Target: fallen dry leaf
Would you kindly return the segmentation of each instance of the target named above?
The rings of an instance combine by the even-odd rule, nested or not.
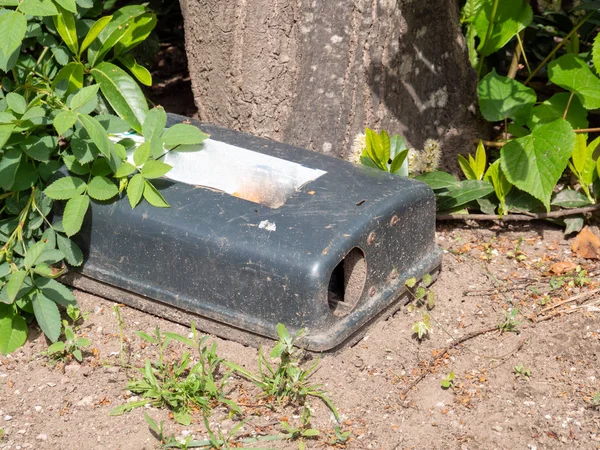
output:
[[[600,239],[586,226],[580,232],[575,239],[572,245],[572,251],[576,253],[580,257],[588,259],[600,259]]]
[[[556,275],[562,275],[567,273],[572,272],[577,268],[577,264],[570,262],[564,261],[566,262],[559,262],[552,264],[549,271]]]

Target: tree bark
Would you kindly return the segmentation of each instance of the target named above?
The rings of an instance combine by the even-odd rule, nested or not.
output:
[[[427,138],[439,139],[444,149],[443,166],[455,167],[456,154],[473,150],[473,139],[481,128],[476,113],[476,76],[468,61],[459,23],[459,6],[455,0],[181,0],[186,36],[186,45],[193,91],[201,120],[338,156],[347,156],[356,135],[368,127],[403,135],[414,148],[421,148]]]

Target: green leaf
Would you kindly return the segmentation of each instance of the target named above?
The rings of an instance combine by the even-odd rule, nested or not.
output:
[[[129,51],[142,42],[148,37],[156,25],[157,19],[155,14],[151,12],[146,13],[132,18],[129,22],[126,31],[120,39],[115,43],[114,50],[114,55],[121,55]]]
[[[464,175],[467,180],[474,180],[478,179],[469,161],[463,156],[459,154],[457,157],[458,163]]]
[[[55,200],[67,200],[83,193],[86,187],[86,183],[79,178],[67,176],[69,177],[64,177],[57,180],[48,186],[44,191],[45,195]]]
[[[10,190],[10,189],[14,183],[15,178],[21,159],[22,152],[16,149],[5,150],[4,154],[0,160],[0,187],[6,191]]]
[[[494,69],[478,83],[478,89],[479,103],[482,115],[490,122],[494,122],[503,120],[507,118],[513,119],[518,124],[523,124],[529,119],[534,104],[536,100],[536,95],[534,90],[513,79],[498,75]]]
[[[71,111],[62,111],[54,118],[53,125],[59,135],[62,135],[69,130],[70,130],[77,120],[78,116],[77,112]]]
[[[126,73],[123,70],[111,63],[103,62],[91,70],[91,74],[100,86],[101,91],[117,114],[123,119],[135,130],[140,133],[142,132],[142,125],[148,112],[148,106],[144,95],[136,82]]]
[[[428,172],[418,176],[414,178],[427,184],[430,188],[434,190],[447,189],[459,188],[461,185],[459,181],[454,178],[451,174],[445,172],[439,171],[432,172]]]
[[[569,106],[566,119],[574,129],[587,128],[589,125],[587,117],[588,113],[577,96],[575,96],[571,99],[571,94],[565,92],[561,92],[554,95],[549,99],[538,105],[533,108],[531,116],[527,123],[528,127],[532,129],[539,124],[553,121],[562,118],[568,104]]]
[[[390,166],[390,173],[395,173],[399,171],[402,167],[406,159],[408,154],[408,150],[404,150],[397,154],[393,160]]]
[[[27,21],[24,16],[24,15],[16,11],[10,11],[0,16],[0,51],[5,55],[10,55],[19,48],[25,36],[27,28]]]
[[[69,49],[74,54],[78,54],[78,50],[79,46],[74,15],[60,6],[56,6],[60,15],[53,16],[54,25],[57,31]]]
[[[147,11],[145,7],[141,5],[130,5],[119,9],[113,15],[111,20],[100,33],[97,39],[93,41],[88,50],[88,58],[91,68],[102,62],[104,57],[127,32],[131,22],[134,18],[143,14]]]
[[[149,181],[145,181],[143,193],[144,198],[153,206],[163,208],[169,207],[169,205],[163,197],[159,192]]]
[[[482,141],[480,140],[477,147],[475,160],[475,164],[474,171],[477,179],[482,179],[485,173],[486,169],[487,160],[485,148]]]
[[[600,108],[600,79],[594,75],[588,65],[580,58],[572,54],[566,54],[548,64],[548,73],[550,81],[566,90],[574,92],[581,102],[587,110]]]
[[[560,207],[565,208],[577,208],[586,206],[590,205],[590,200],[583,194],[577,191],[566,188],[560,191],[553,196],[551,203],[551,205]]]
[[[144,191],[144,187],[145,181],[141,174],[137,174],[132,177],[127,186],[127,194],[132,210],[139,203],[142,197]]]
[[[80,89],[70,100],[68,105],[71,110],[77,110],[81,108],[91,101],[95,98],[100,87],[99,85],[92,85]]]
[[[448,191],[438,195],[437,200],[437,209],[440,211],[450,210],[466,204],[474,200],[484,197],[494,191],[493,185],[489,182],[484,180],[466,180],[461,182],[459,187],[449,189]]]
[[[30,247],[29,247],[24,259],[23,264],[25,270],[30,270],[37,262],[41,256],[47,246],[47,242],[43,241],[39,241]]]
[[[53,4],[51,0],[23,0],[18,9],[23,13],[27,15],[38,16],[53,16],[58,15],[58,11],[54,4]]]
[[[32,299],[32,303],[35,317],[39,326],[51,342],[56,342],[60,335],[62,327],[60,313],[55,302],[45,296],[41,292],[37,292]]]
[[[594,40],[592,48],[592,59],[596,73],[600,75],[600,32],[599,35],[598,33],[594,39]]]
[[[150,160],[143,165],[141,173],[147,179],[159,178],[163,176],[171,170],[172,166],[169,165],[161,161],[155,160]]]
[[[79,55],[81,55],[99,35],[111,20],[113,16],[111,15],[99,18],[90,28],[87,34],[82,43],[79,51]]]
[[[21,270],[12,273],[9,278],[6,286],[8,299],[11,303],[14,302],[24,281],[27,276],[27,271],[23,270]]]
[[[149,141],[145,141],[145,142],[138,146],[135,151],[133,156],[134,162],[138,167],[143,165],[147,161],[150,156],[151,146]]]
[[[27,103],[25,99],[22,95],[13,92],[6,94],[6,100],[9,107],[12,111],[18,114],[24,114],[27,107]]]
[[[147,86],[152,86],[152,77],[149,71],[143,66],[138,64],[136,60],[130,54],[124,54],[126,55],[119,56],[118,59],[130,72],[138,81]]]
[[[88,195],[77,195],[70,199],[65,206],[63,218],[63,225],[65,232],[69,237],[79,232],[82,226],[85,215],[89,206],[90,200]]]
[[[69,305],[76,306],[77,302],[75,297],[69,288],[55,280],[50,278],[36,277],[34,284],[40,289],[44,296],[51,300],[51,301],[59,304],[67,308]]]
[[[162,138],[166,149],[172,149],[180,145],[192,145],[199,144],[209,137],[209,136],[193,125],[185,124],[176,124],[164,131]],[[387,161],[385,161],[386,165],[386,172],[387,170]],[[374,132],[373,135],[378,136]]]
[[[96,200],[103,201],[108,200],[112,198],[118,194],[119,190],[117,186],[107,178],[103,176],[95,176],[90,182],[88,186],[88,193],[90,197]]]
[[[59,249],[64,255],[65,259],[70,265],[75,266],[81,266],[83,263],[83,254],[80,248],[70,239],[60,234],[57,234],[57,244]]]
[[[533,16],[533,11],[527,2],[523,0],[499,0],[495,17],[492,26],[492,31],[488,41],[486,38],[492,11],[494,1],[485,1],[479,10],[473,22],[475,28],[480,41],[478,48],[482,56],[487,56],[497,51],[503,47],[518,33],[525,28],[531,23]]]
[[[167,121],[167,115],[163,107],[159,106],[151,109],[148,113],[142,127],[142,133],[146,141],[150,141],[155,138],[158,138],[163,132],[165,128]]]
[[[22,346],[25,342],[27,337],[27,326],[25,320],[19,315],[14,313],[12,306],[0,305],[0,352],[5,355],[10,353]]]
[[[377,166],[382,170],[388,172],[387,165],[389,157],[384,150],[380,136],[372,130],[366,127],[366,153]],[[165,141],[166,133],[179,125],[175,125],[167,130],[163,136],[163,139],[167,148],[174,148]],[[173,131],[173,137],[176,137]]]
[[[73,13],[73,14],[77,14],[77,5],[75,0],[53,0],[58,4],[64,9]]]
[[[85,129],[92,141],[98,148],[105,157],[110,158],[110,152],[111,144],[106,131],[98,121],[94,118],[84,114],[79,114],[77,119]]]
[[[586,137],[582,134],[575,134],[575,144],[573,149],[572,156],[573,165],[576,171],[576,174],[581,174],[585,167],[588,157]]]
[[[539,126],[532,131],[531,135],[509,141],[501,150],[501,167],[509,182],[543,202],[548,211],[550,207],[550,198],[555,186],[567,165],[575,143],[575,135],[569,123],[562,119]]]
[[[118,168],[114,175],[115,178],[120,178],[125,177],[130,175],[136,171],[136,167],[131,164],[127,162],[125,162]]]

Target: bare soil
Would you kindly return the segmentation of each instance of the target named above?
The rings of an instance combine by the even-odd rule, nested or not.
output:
[[[500,229],[439,226],[437,241],[446,250],[443,271],[432,287],[438,299],[431,313],[432,330],[429,337],[419,342],[411,330],[420,313],[405,308],[386,320],[374,324],[359,343],[331,355],[323,355],[313,381],[323,384],[343,418],[342,429],[353,432],[345,448],[392,449],[429,448],[435,449],[548,448],[600,449],[600,411],[590,405],[593,395],[600,390],[600,312],[598,295],[593,292],[598,286],[598,262],[579,259],[560,230],[543,226],[530,225]],[[0,427],[4,432],[0,449],[153,449],[161,446],[144,421],[143,412],[165,422],[166,434],[204,439],[208,436],[200,412],[189,427],[178,425],[164,409],[145,407],[117,417],[108,415],[114,407],[136,398],[123,388],[136,371],[121,366],[119,325],[111,302],[82,292],[75,292],[83,311],[90,313],[79,332],[94,342],[82,362],[52,363],[42,353],[48,344],[38,330],[33,330],[24,348],[0,360]],[[281,433],[280,420],[299,425],[299,410],[289,405],[268,409],[255,399],[259,392],[250,382],[233,376],[227,391],[241,406],[248,420],[238,435],[246,436]],[[141,340],[133,331],[142,330],[151,333],[155,327],[187,335],[189,329],[127,307],[121,307],[125,340],[124,358],[133,366],[142,367],[146,358],[157,361],[157,349]],[[321,431],[319,438],[305,441],[307,448],[344,448],[328,445],[336,425],[331,413],[320,401],[310,400],[313,427]],[[257,349],[214,337],[219,355],[250,370],[257,371]],[[580,287],[576,277],[553,275],[550,269],[555,262],[573,262],[588,272]],[[240,420],[218,406],[209,418],[212,429],[230,431]],[[519,309],[517,332],[479,331],[494,328],[505,319],[505,312],[515,307]],[[276,441],[268,445],[279,450],[298,448],[298,442]],[[440,382],[451,371],[456,377],[452,388],[442,389]],[[443,354],[444,350],[457,339],[473,334],[472,338]],[[180,356],[184,348],[173,344],[168,352],[169,359]],[[529,377],[514,373],[519,364],[531,372]],[[582,293],[577,302],[559,303]]]

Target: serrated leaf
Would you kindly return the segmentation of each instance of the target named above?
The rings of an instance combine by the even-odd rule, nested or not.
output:
[[[435,190],[456,188],[460,187],[460,182],[450,174],[445,172],[439,171],[432,172],[428,172],[418,176],[414,178],[427,184],[431,189]]]
[[[71,129],[77,120],[79,115],[73,111],[62,111],[54,118],[53,125],[59,135],[64,135],[64,133]]]
[[[96,200],[103,201],[108,200],[112,198],[117,195],[119,191],[117,186],[111,181],[107,178],[103,176],[94,176],[88,185],[88,193],[90,197]]]
[[[531,135],[509,141],[501,150],[501,168],[509,182],[543,202],[548,211],[550,207],[550,198],[554,188],[567,165],[575,143],[575,134],[567,121],[561,119],[539,126],[532,131]]]
[[[14,313],[13,308],[9,306],[0,305],[0,352],[5,355],[11,353],[23,345],[27,338],[27,326],[25,320],[19,315]]]
[[[6,191],[10,190],[14,183],[16,175],[21,159],[22,152],[16,149],[5,150],[4,154],[0,160],[0,187]]]
[[[92,85],[80,89],[70,100],[68,105],[71,110],[77,110],[81,108],[91,101],[95,98],[100,87],[99,85]]]
[[[130,175],[136,171],[136,167],[131,164],[127,162],[125,162],[118,168],[114,175],[115,178],[120,178],[125,177]]]
[[[19,10],[23,13],[27,15],[38,16],[54,16],[58,14],[58,10],[52,2],[51,0],[23,0],[19,6]]]
[[[24,16],[24,15],[17,11],[10,11],[0,16],[0,51],[5,55],[10,55],[19,48],[25,36],[27,28],[27,21]]]
[[[486,40],[489,25],[494,1],[485,1],[474,18],[473,23],[480,41],[478,49],[482,56],[487,56],[495,52],[503,47],[518,33],[525,28],[531,23],[533,16],[533,12],[528,3],[523,0],[501,0],[497,2],[497,8],[492,27],[492,31],[490,37]]]
[[[523,124],[529,119],[534,104],[536,100],[536,95],[534,90],[513,79],[499,75],[494,70],[485,76],[478,84],[478,91],[479,103],[481,112],[485,119],[491,122],[499,121],[509,118],[513,120],[518,124]]]
[[[148,112],[148,107],[145,97],[137,83],[126,73],[120,68],[108,62],[102,62],[91,70],[91,74],[99,85],[103,94],[117,114],[123,119],[135,130],[140,133],[142,132],[142,125]]]
[[[132,210],[139,203],[143,195],[144,189],[145,180],[141,174],[137,174],[132,177],[127,186],[127,196],[129,200]]]
[[[133,158],[136,166],[141,166],[148,161],[151,151],[151,146],[149,141],[145,141],[145,142],[138,146],[134,152]]]
[[[87,184],[82,180],[75,177],[63,177],[50,184],[44,191],[45,195],[55,200],[67,200],[73,198],[74,196],[82,194],[85,190]]]
[[[55,280],[50,278],[40,277],[36,277],[34,284],[40,289],[44,296],[54,302],[66,307],[70,305],[76,306],[77,302],[75,297],[69,288]]]
[[[65,207],[63,217],[63,226],[66,234],[70,237],[79,232],[82,226],[84,218],[89,206],[90,201],[89,196],[84,194],[85,195],[77,195],[68,200]]]
[[[166,149],[172,149],[180,145],[194,145],[199,144],[209,137],[209,136],[193,125],[185,124],[176,124],[166,130],[162,135],[162,139]]]
[[[78,42],[75,18],[73,14],[60,6],[57,6],[59,14],[53,17],[54,24],[57,31],[69,49],[74,54],[78,54],[78,50],[79,46]]]
[[[81,55],[99,35],[111,20],[113,16],[109,15],[100,18],[91,26],[87,34],[82,43],[79,51],[79,55]]]
[[[32,296],[32,303],[35,317],[38,324],[44,333],[51,342],[56,342],[60,335],[62,327],[60,313],[55,302],[45,296],[40,292],[38,292]]]
[[[31,269],[37,262],[43,253],[46,248],[47,242],[39,241],[27,249],[27,252],[24,259],[23,264],[25,270]]]
[[[45,250],[40,257],[37,264],[54,264],[66,258],[65,257],[64,253],[59,250],[54,249],[52,250]]]
[[[23,96],[15,92],[11,92],[6,95],[6,100],[9,108],[14,112],[18,114],[24,114],[26,110],[27,106],[27,102]]]
[[[572,154],[572,162],[577,174],[581,174],[583,171],[586,164],[588,155],[587,152],[587,146],[586,137],[582,134],[575,134],[575,143]]]
[[[168,208],[169,205],[160,193],[149,181],[145,181],[143,195],[146,200],[153,206],[163,208]]]
[[[532,129],[539,124],[553,121],[562,118],[568,104],[569,106],[566,119],[574,129],[587,128],[589,125],[587,117],[588,113],[577,96],[571,97],[571,93],[561,92],[554,95],[549,99],[538,105],[533,108],[531,116],[527,123],[528,127]]]
[[[8,282],[6,286],[7,294],[8,298],[11,303],[14,302],[17,297],[17,295],[27,276],[27,271],[23,270],[21,270],[12,273],[9,277]]]
[[[159,178],[163,176],[171,170],[172,166],[161,161],[155,160],[150,160],[143,165],[141,173],[147,179]]]
[[[583,106],[588,110],[600,108],[600,79],[594,75],[588,65],[580,58],[572,54],[566,54],[548,64],[548,73],[550,81],[563,88],[574,93],[580,100]]]
[[[46,162],[50,160],[50,155],[53,151],[57,149],[58,145],[58,139],[54,136],[40,136],[35,144],[28,146],[24,147],[24,152],[31,158],[41,162]]]
[[[57,244],[60,251],[64,254],[64,258],[67,262],[69,264],[73,266],[81,266],[83,263],[83,254],[80,248],[70,239],[60,234],[57,234]]]

